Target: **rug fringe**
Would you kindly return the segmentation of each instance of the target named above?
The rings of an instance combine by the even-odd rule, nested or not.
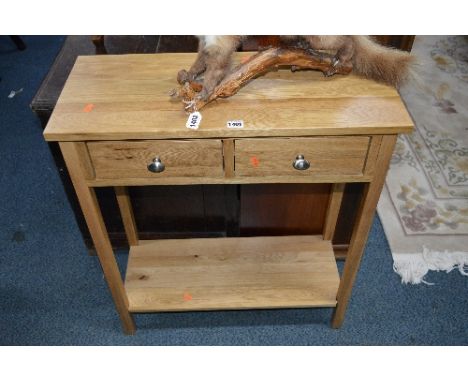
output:
[[[433,250],[423,247],[423,252],[415,254],[393,254],[394,261],[393,268],[395,272],[401,276],[402,284],[416,284],[423,283],[429,285],[435,285],[425,281],[424,277],[430,270],[435,271],[444,271],[448,273],[457,267],[461,275],[468,276],[468,252],[449,252],[446,250],[442,252]]]

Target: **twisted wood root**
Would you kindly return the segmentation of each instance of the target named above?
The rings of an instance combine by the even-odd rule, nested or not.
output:
[[[308,49],[298,48],[289,48],[275,47],[257,53],[236,67],[229,73],[225,77],[214,89],[212,93],[205,99],[200,98],[198,93],[202,90],[203,84],[196,81],[188,81],[189,76],[185,70],[181,70],[178,74],[178,81],[181,85],[178,89],[174,89],[171,93],[171,96],[181,98],[185,106],[185,110],[189,112],[199,110],[209,103],[218,98],[226,98],[235,94],[247,83],[253,79],[273,69],[276,69],[281,66],[290,66],[292,71],[304,69],[313,69],[322,71],[325,76],[331,76],[335,74],[349,74],[352,70],[352,62],[340,63],[333,55]]]

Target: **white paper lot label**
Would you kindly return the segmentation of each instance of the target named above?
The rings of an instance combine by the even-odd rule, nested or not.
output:
[[[244,121],[242,120],[232,120],[227,122],[227,128],[231,128],[236,129],[245,127],[244,126]]]
[[[197,111],[190,114],[188,118],[186,123],[186,127],[190,129],[198,129],[202,119],[201,113]]]

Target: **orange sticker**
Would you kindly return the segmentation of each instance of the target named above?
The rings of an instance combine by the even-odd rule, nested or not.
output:
[[[83,108],[83,112],[86,112],[87,113],[92,111],[94,107],[94,104],[88,104]]]
[[[259,165],[259,159],[255,156],[251,157],[250,160],[251,164],[255,167],[258,167]]]
[[[184,293],[183,297],[184,301],[190,301],[192,300],[192,296],[191,294],[186,292],[187,293]]]

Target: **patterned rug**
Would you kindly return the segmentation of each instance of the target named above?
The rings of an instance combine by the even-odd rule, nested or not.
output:
[[[403,99],[415,123],[415,130],[412,134],[399,137],[381,198],[377,208],[393,254],[394,269],[402,278],[402,282],[415,284],[425,282],[424,277],[429,270],[446,271],[457,269],[464,275],[468,274],[468,36],[417,36],[412,52],[422,62],[418,71],[420,85],[408,86],[400,92]]]

